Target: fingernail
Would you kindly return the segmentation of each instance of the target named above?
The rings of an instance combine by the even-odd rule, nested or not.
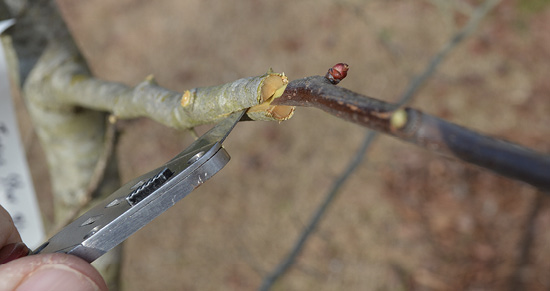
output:
[[[20,284],[16,291],[47,290],[82,290],[84,291],[99,290],[99,288],[92,279],[66,265],[44,265],[28,276],[27,279]]]
[[[21,242],[16,242],[18,243],[13,243],[5,245],[5,246],[0,249],[0,264],[4,264],[14,260],[28,255],[30,251],[28,247],[23,243]]]

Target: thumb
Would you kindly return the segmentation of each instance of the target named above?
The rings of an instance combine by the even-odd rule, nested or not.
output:
[[[33,255],[21,258],[2,265],[0,265],[0,290],[16,290],[20,291],[31,290],[39,291],[44,290],[107,290],[107,287],[99,272],[88,263],[75,256],[63,254],[45,254],[43,255]]]

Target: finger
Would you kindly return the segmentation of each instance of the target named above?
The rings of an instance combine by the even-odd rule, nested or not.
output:
[[[20,236],[16,228],[10,215],[4,208],[0,206],[0,247],[4,246],[4,245],[12,243],[21,242]]]
[[[0,248],[0,264],[4,264],[12,261],[26,256],[29,255],[30,251],[28,247],[23,243],[22,242],[19,242],[15,243],[10,243]]]
[[[44,290],[107,290],[107,287],[99,272],[88,263],[75,256],[57,253],[55,254],[33,255],[18,259],[0,266],[0,290],[13,290],[17,289],[18,291],[33,290],[37,291]]]

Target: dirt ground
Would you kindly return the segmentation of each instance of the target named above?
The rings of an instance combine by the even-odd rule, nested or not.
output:
[[[386,101],[398,100],[412,76],[422,71],[429,60],[468,19],[471,5],[482,1],[441,0],[421,1],[378,0],[230,1],[194,0],[182,1],[98,0],[80,1],[58,1],[80,47],[98,78],[134,85],[152,73],[162,86],[175,90],[219,84],[243,77],[261,74],[271,67],[293,79],[325,73],[335,62],[347,62],[351,68],[341,86]],[[372,146],[367,159],[343,189],[295,265],[273,290],[548,290],[550,286],[550,232],[550,200],[531,187],[383,136]],[[233,159],[217,176],[133,236],[125,244],[122,276],[123,290],[250,290],[258,288],[263,278],[285,256],[332,183],[353,156],[366,130],[314,109],[299,109],[291,120],[282,123],[254,122],[239,124],[225,144]],[[550,154],[550,64],[550,0],[504,0],[482,23],[474,35],[455,50],[415,98],[412,106],[456,123]],[[120,122],[121,134],[117,152],[122,178],[124,182],[165,162],[191,142],[191,134],[166,128],[145,118]],[[34,180],[42,194],[48,193],[48,173],[35,136],[26,128],[26,142]],[[42,203],[46,217],[51,217],[46,201]],[[21,113],[20,119],[28,129],[28,121]]]

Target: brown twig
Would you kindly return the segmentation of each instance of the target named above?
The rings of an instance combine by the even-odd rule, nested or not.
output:
[[[550,156],[539,153],[525,147],[502,140],[484,135],[412,108],[401,108],[395,109],[395,105],[362,95],[341,87],[334,86],[327,78],[319,76],[312,76],[290,82],[282,96],[271,103],[275,105],[285,105],[315,107],[343,119],[401,139],[429,150],[462,160],[485,168],[505,176],[525,182],[542,189],[550,190]]]

